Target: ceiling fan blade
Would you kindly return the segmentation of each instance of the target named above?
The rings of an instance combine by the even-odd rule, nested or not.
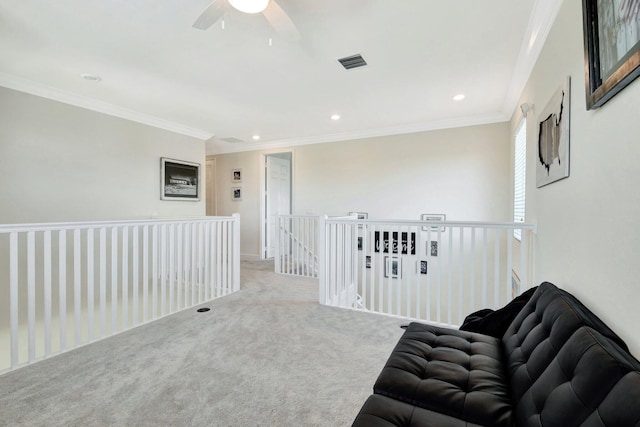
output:
[[[197,19],[192,26],[198,29],[205,30],[209,28],[223,16],[224,11],[223,4],[223,0],[215,0],[208,6],[207,6]]]
[[[271,0],[268,6],[263,12],[264,15],[274,29],[280,34],[293,41],[297,41],[301,39],[301,36],[296,27],[284,10],[279,6],[275,0]]]

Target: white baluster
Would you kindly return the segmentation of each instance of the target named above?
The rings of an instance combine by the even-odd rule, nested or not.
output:
[[[118,330],[117,324],[118,320],[118,231],[117,227],[113,227],[111,231],[111,335],[115,334]]]
[[[44,353],[46,357],[51,354],[51,343],[52,333],[51,329],[52,317],[52,304],[51,281],[51,275],[52,271],[51,266],[52,259],[51,248],[51,231],[49,230],[44,231],[43,250],[44,259],[43,262],[44,272],[43,270],[44,278],[44,320],[45,326],[44,337],[45,341],[44,346],[45,348]]]
[[[74,245],[73,243],[74,251],[74,325],[75,347],[81,346],[81,314],[82,310],[81,303],[81,234],[80,229],[74,229]]]
[[[59,278],[58,282],[59,290],[59,324],[60,346],[60,351],[66,350],[67,344],[66,317],[66,288],[67,284],[66,271],[67,267],[66,262],[66,230],[60,230],[58,234],[59,251]]]
[[[94,277],[95,273],[94,268],[94,237],[93,228],[89,228],[86,232],[87,271],[87,313],[88,335],[88,342],[92,342],[94,339],[94,320],[95,304],[94,285],[95,287]]]
[[[19,363],[19,270],[18,235],[15,231],[10,234],[10,314],[11,336],[11,367],[14,368],[18,367]]]
[[[132,250],[133,250],[132,259],[132,274],[133,288],[132,295],[133,303],[132,301],[133,317],[133,326],[137,326],[139,323],[139,255],[140,253],[139,236],[140,231],[138,226],[134,226],[132,231],[133,235]]]
[[[121,306],[122,318],[122,330],[128,329],[129,297],[129,226],[122,226],[122,248],[121,261],[122,293],[122,302]]]

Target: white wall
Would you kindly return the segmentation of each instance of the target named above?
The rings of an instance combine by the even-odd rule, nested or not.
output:
[[[445,213],[450,220],[508,221],[510,217],[510,196],[509,123],[503,123],[437,131],[295,147],[276,151],[293,151],[293,213],[298,214],[346,214],[350,211],[368,212],[370,218],[418,219],[422,213]],[[220,216],[240,211],[242,219],[242,254],[260,256],[260,185],[261,163],[264,152],[253,151],[215,156],[217,160],[218,204]],[[231,202],[231,169],[243,168],[243,202]]]
[[[640,357],[640,312],[637,308],[640,297],[639,275],[640,271],[640,193],[635,187],[640,180],[640,146],[638,139],[640,132],[640,81],[637,80],[597,111],[586,111],[581,1],[565,1],[520,101],[535,104],[535,110],[529,117],[527,131],[527,221],[538,223],[535,275],[537,282],[547,280],[573,293],[599,316],[627,342],[635,355]],[[538,189],[535,185],[535,170],[537,158],[537,115],[568,74],[572,79],[570,165],[570,177]],[[512,120],[512,130],[517,126],[521,116],[517,113]]]
[[[13,223],[130,219],[151,218],[155,213],[159,216],[205,215],[205,202],[160,201],[160,157],[168,157],[200,163],[204,169],[205,151],[204,142],[193,138],[12,90],[0,88],[0,174],[2,181],[0,188],[0,224]]]

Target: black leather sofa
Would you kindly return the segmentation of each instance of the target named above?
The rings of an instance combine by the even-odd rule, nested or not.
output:
[[[415,323],[409,325],[393,351],[374,386],[374,393],[365,402],[353,424],[357,427],[379,427],[400,426],[423,427],[498,426],[575,426],[640,427],[640,362],[631,356],[625,343],[610,329],[573,296],[546,281],[538,287],[527,303],[518,313],[501,338],[470,332]]]

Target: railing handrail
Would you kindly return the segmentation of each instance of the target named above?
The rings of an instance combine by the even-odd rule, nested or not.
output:
[[[288,215],[278,214],[277,217],[284,218],[293,218],[297,219],[302,218],[312,219],[316,219],[320,216],[318,215],[298,215],[292,214]]]
[[[493,222],[471,221],[432,221],[410,220],[395,220],[373,219],[354,219],[351,217],[329,217],[325,219],[326,223],[333,224],[348,222],[358,224],[381,225],[427,226],[452,227],[477,228],[489,228],[510,229],[508,228],[531,230],[535,232],[537,228],[536,224],[515,222]],[[436,230],[431,231],[436,233]]]
[[[188,217],[172,219],[155,219],[133,220],[99,221],[68,222],[48,223],[44,223],[4,224],[0,225],[0,234],[18,232],[57,230],[82,229],[113,226],[130,226],[151,225],[174,224],[181,224],[189,222],[216,222],[234,220],[234,216],[205,216],[201,217]]]

